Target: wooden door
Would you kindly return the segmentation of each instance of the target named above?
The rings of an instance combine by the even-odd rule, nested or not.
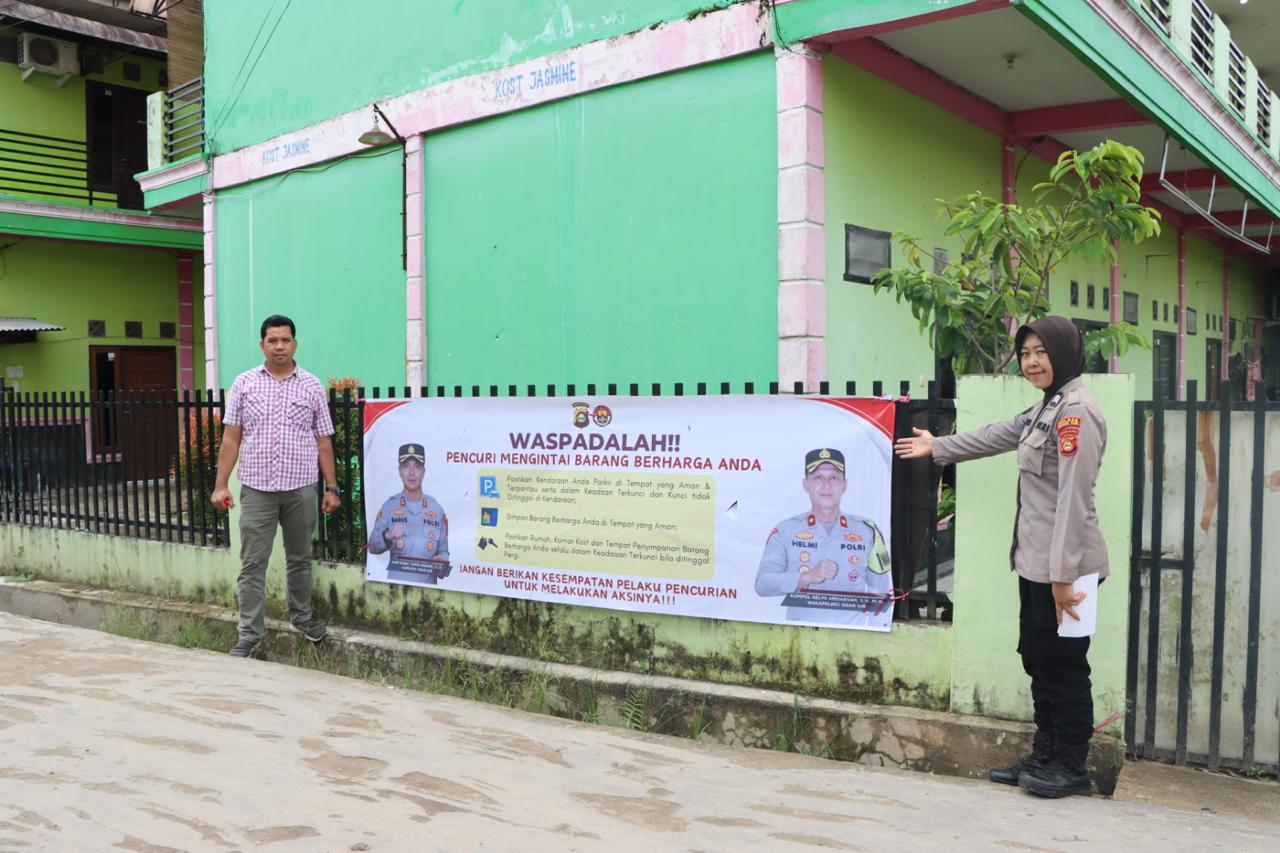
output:
[[[165,478],[174,463],[178,444],[178,415],[173,402],[177,386],[176,355],[174,347],[116,347],[90,347],[92,387],[94,391],[111,391],[116,401],[94,424],[94,445],[99,452],[119,453],[128,480]]]
[[[1222,343],[1220,339],[1206,339],[1206,359],[1204,399],[1210,401],[1217,401],[1219,397],[1219,385],[1221,374]]]
[[[138,210],[143,209],[142,191],[134,175],[147,170],[146,91],[123,86],[86,81],[87,160],[89,181],[92,191],[115,194],[118,207]]]

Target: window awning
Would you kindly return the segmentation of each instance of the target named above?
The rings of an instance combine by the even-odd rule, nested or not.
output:
[[[10,332],[63,331],[65,327],[30,317],[0,317],[0,333]]]

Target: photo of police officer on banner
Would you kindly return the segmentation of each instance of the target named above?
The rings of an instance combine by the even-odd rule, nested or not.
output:
[[[444,509],[433,497],[423,492],[422,486],[425,473],[425,456],[423,444],[400,445],[398,453],[399,475],[404,489],[386,500],[378,511],[368,544],[370,554],[390,553],[388,580],[434,585],[449,574],[448,522]]]
[[[892,618],[892,578],[890,558],[884,536],[870,519],[844,513],[839,505],[847,487],[844,454],[835,448],[819,448],[806,453],[803,486],[811,501],[809,510],[779,522],[768,536],[754,586],[760,596],[781,596],[788,620],[837,624],[887,630]]]

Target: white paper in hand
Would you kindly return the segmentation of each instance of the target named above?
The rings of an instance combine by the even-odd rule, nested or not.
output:
[[[1062,624],[1058,626],[1058,637],[1089,637],[1095,633],[1097,624],[1097,594],[1099,577],[1096,572],[1079,578],[1072,584],[1075,593],[1085,592],[1086,598],[1073,608],[1080,620],[1074,619],[1064,611],[1062,618]]]

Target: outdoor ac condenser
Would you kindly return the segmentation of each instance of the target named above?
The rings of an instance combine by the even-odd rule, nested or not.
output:
[[[80,72],[75,43],[55,39],[25,31],[20,36],[18,44],[18,64],[22,72],[22,81],[27,80],[33,72],[45,73],[58,77],[59,87],[73,75]]]

